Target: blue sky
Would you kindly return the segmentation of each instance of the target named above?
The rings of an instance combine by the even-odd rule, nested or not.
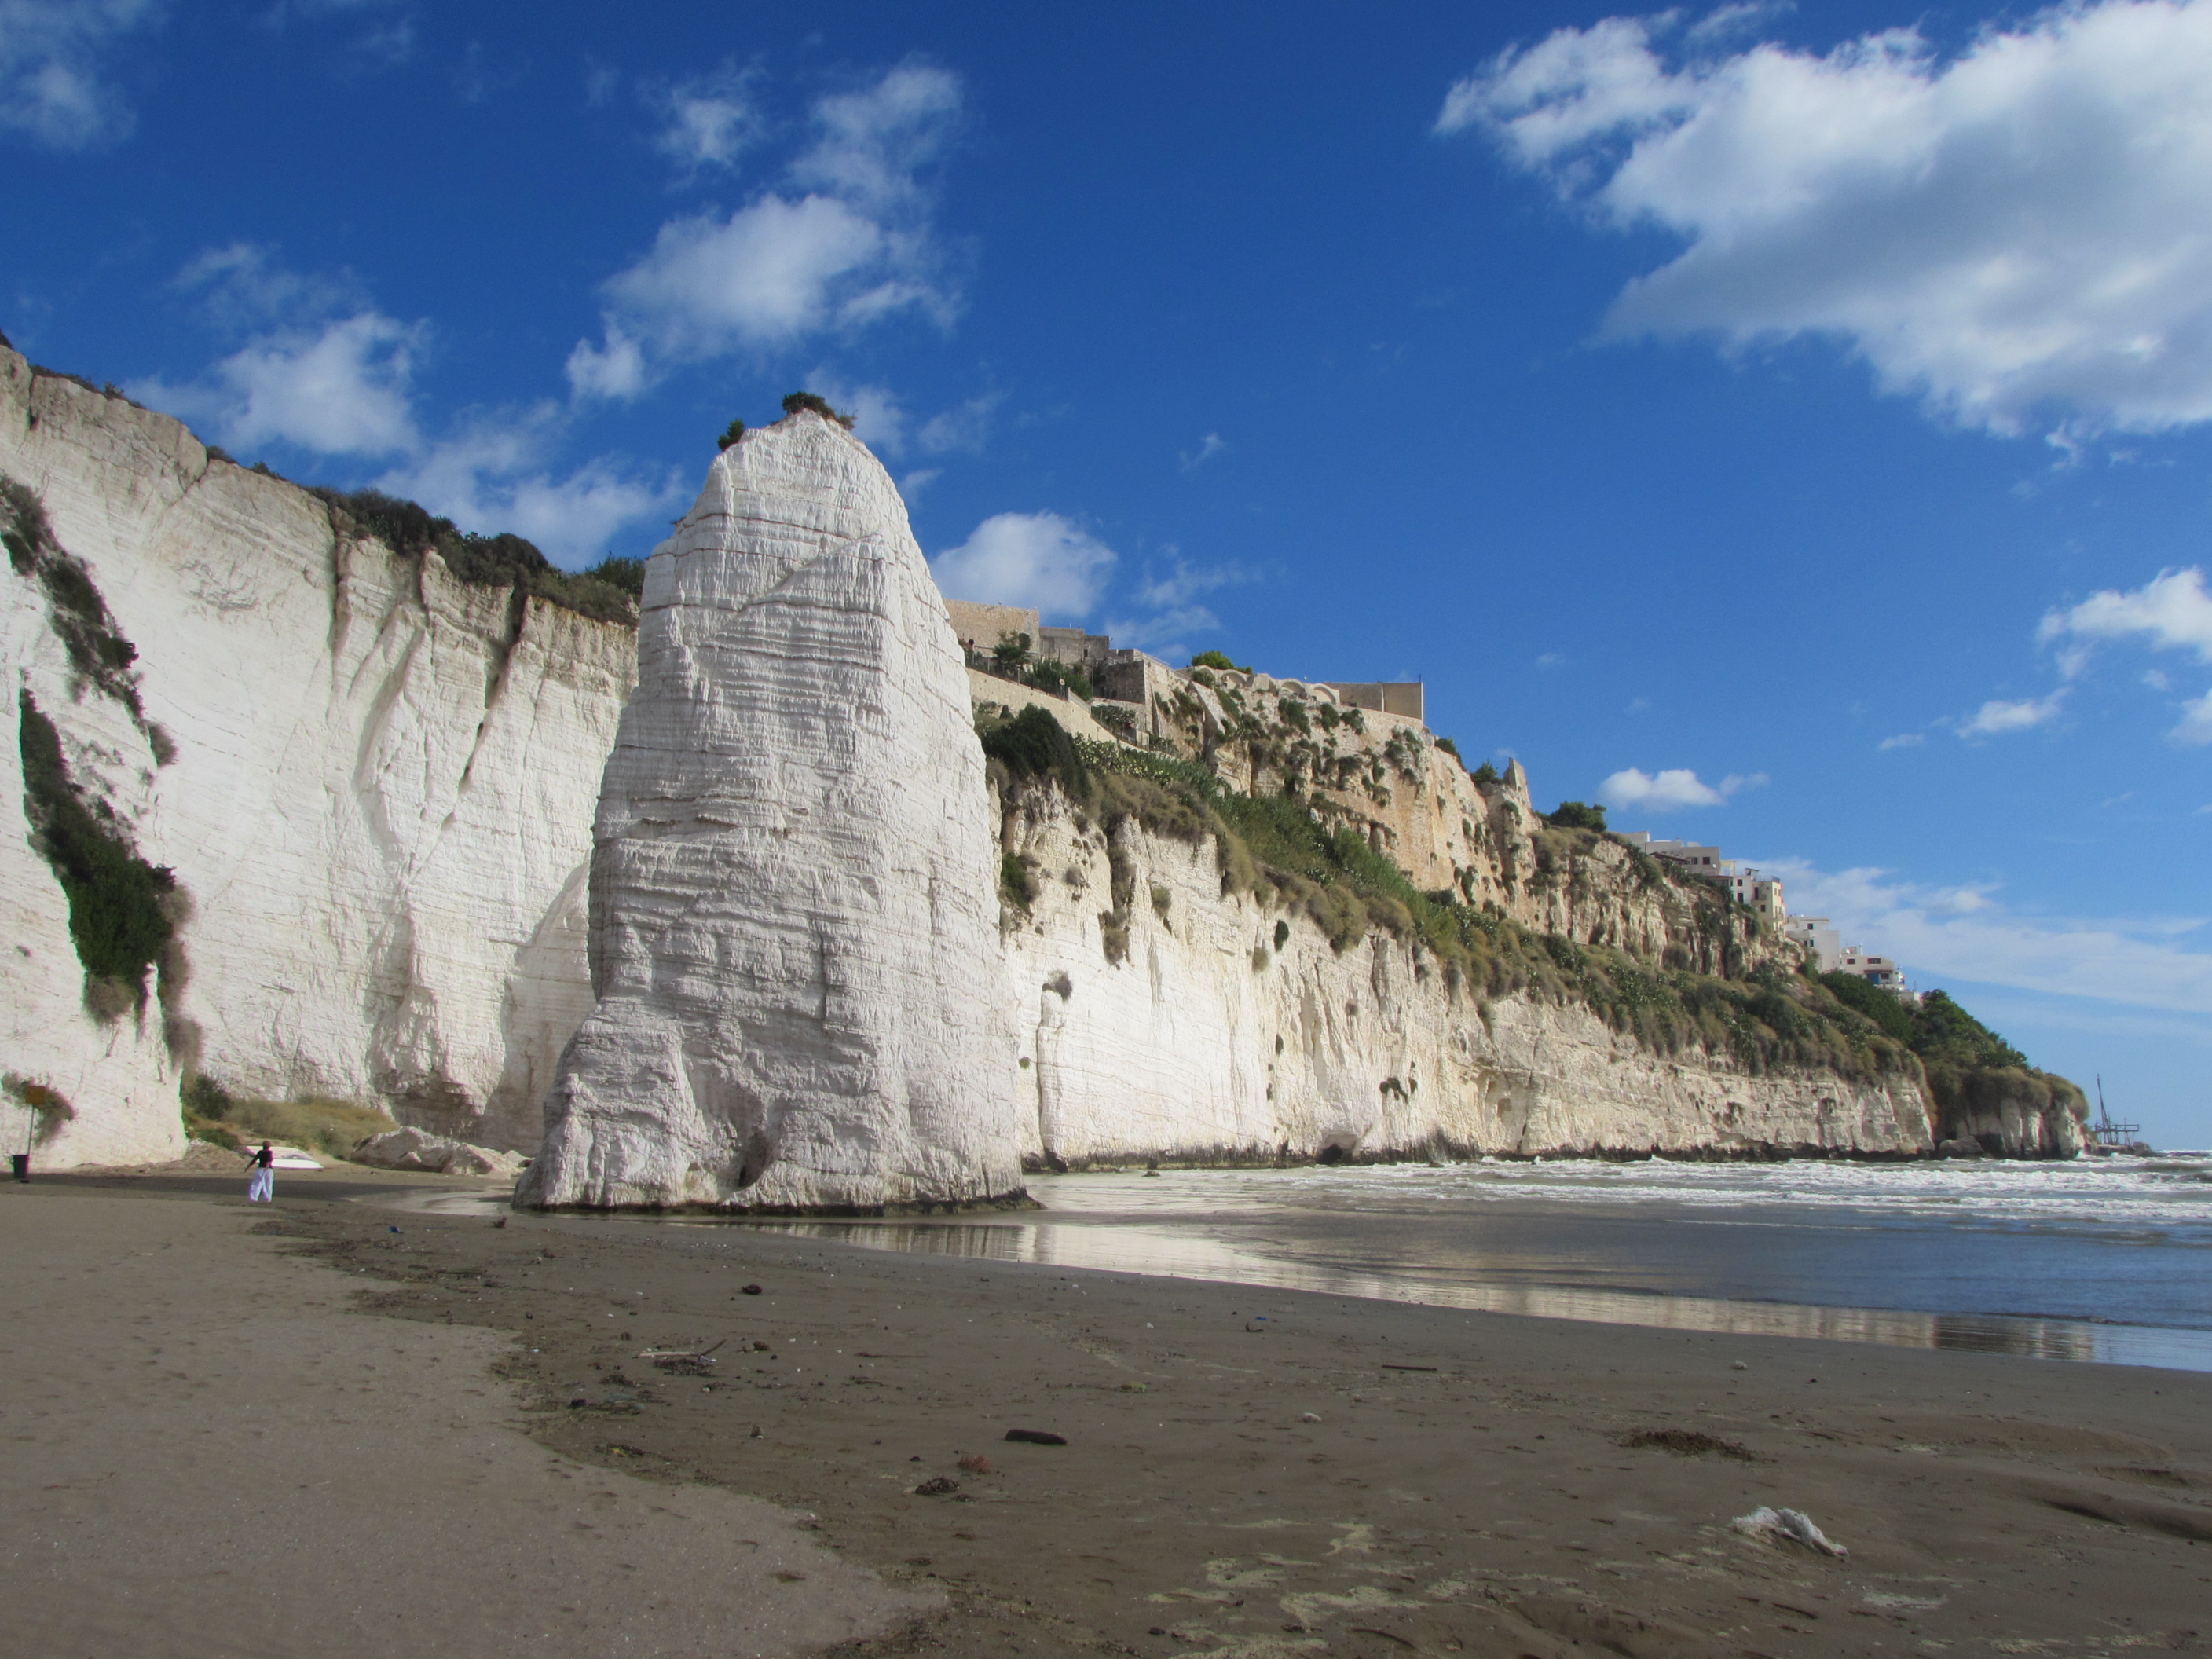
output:
[[[2212,467],[2212,0],[2002,12],[1811,4],[1652,14],[1560,6],[509,6],[386,0],[0,0],[0,198],[10,230],[0,327],[37,362],[116,384],[295,479],[400,489],[476,528],[520,530],[568,564],[648,550],[690,498],[727,419],[773,420],[784,392],[811,386],[847,406],[904,485],[919,537],[955,592],[1026,601],[1167,654],[1212,647],[1288,675],[1425,678],[1435,729],[1528,766],[1539,800],[1605,798],[1616,825],[1705,840],[1785,874],[1791,898],[1966,1004],[2169,1144],[2212,1144],[2212,944],[2203,846],[2212,826],[2212,604],[2201,580]]]

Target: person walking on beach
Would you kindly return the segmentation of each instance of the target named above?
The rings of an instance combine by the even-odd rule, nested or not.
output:
[[[249,1202],[273,1203],[273,1169],[275,1159],[270,1142],[264,1140],[257,1151],[248,1154],[248,1166],[252,1170],[247,1194]]]

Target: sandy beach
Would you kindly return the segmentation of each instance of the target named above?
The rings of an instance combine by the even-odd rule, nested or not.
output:
[[[1593,1325],[1119,1274],[870,1251],[735,1226],[419,1212],[392,1205],[481,1183],[336,1169],[281,1180],[275,1211],[246,1212],[240,1182],[182,1170],[46,1177],[4,1193],[12,1364],[5,1468],[9,1654],[848,1653],[1345,1655],[2094,1654],[2212,1648],[2212,1376],[1929,1351]],[[1806,1511],[1847,1558],[1753,1540],[1729,1523],[1764,1504]],[[711,1364],[669,1372],[639,1354],[720,1343]],[[1061,1436],[1064,1445],[1007,1442],[1010,1429]]]

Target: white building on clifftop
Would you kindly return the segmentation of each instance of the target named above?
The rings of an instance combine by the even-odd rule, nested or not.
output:
[[[1735,901],[1757,912],[1774,928],[1783,930],[1788,919],[1783,882],[1778,878],[1766,878],[1757,868],[1739,868],[1735,862],[1723,859],[1719,847],[1685,842],[1656,840],[1647,832],[1623,832],[1619,838],[1644,852],[1720,882]]]
[[[1788,916],[1784,926],[1786,937],[1811,951],[1820,972],[1836,972],[1844,950],[1839,933],[1828,918],[1822,916]]]
[[[1856,945],[1844,945],[1835,970],[1864,980],[1893,994],[1909,1006],[1919,1003],[1919,994],[1910,988],[1894,960],[1867,951]]]

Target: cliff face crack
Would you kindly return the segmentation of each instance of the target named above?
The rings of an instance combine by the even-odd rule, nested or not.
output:
[[[477,757],[482,751],[486,732],[498,710],[515,657],[520,645],[529,609],[528,595],[519,583],[508,592],[507,627],[487,667],[483,714],[477,726],[475,738],[457,782],[457,793],[466,793]]]

